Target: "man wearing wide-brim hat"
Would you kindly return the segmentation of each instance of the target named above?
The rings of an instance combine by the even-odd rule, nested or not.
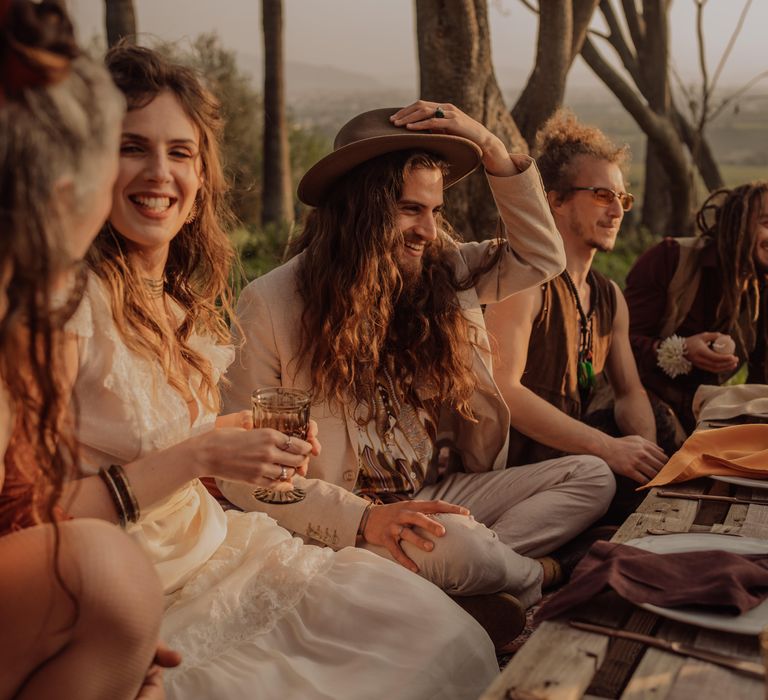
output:
[[[613,494],[613,477],[603,461],[589,457],[568,457],[546,464],[505,471],[509,412],[491,375],[491,349],[481,307],[553,278],[563,270],[565,257],[534,162],[526,156],[509,154],[499,138],[453,105],[419,101],[407,107],[369,111],[354,118],[338,132],[333,152],[307,171],[297,190],[302,201],[312,207],[287,263],[251,283],[241,294],[237,309],[239,357],[229,370],[224,408],[235,411],[249,407],[252,389],[278,385],[311,391],[322,451],[294,481],[307,498],[289,505],[264,505],[243,484],[221,483],[223,494],[243,509],[265,511],[290,531],[335,549],[359,545],[398,562],[458,597],[494,594],[495,598],[465,599],[469,610],[477,600],[510,601],[510,594],[527,607],[540,598],[545,569],[534,557],[542,557],[573,537],[603,513]],[[506,239],[461,244],[442,216],[443,190],[483,165],[500,214]],[[442,445],[449,445],[461,461],[461,469],[444,474],[436,459]],[[520,630],[522,614],[515,625],[490,630],[498,647]]]

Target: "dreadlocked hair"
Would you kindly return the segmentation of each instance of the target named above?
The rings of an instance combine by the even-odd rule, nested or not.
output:
[[[171,242],[165,272],[164,291],[178,303],[184,314],[174,333],[175,344],[168,343],[162,328],[154,319],[143,280],[128,259],[126,240],[110,223],[106,224],[92,245],[87,260],[94,273],[104,281],[110,294],[111,307],[118,330],[129,348],[143,358],[159,360],[171,386],[184,396],[189,394],[188,372],[184,368],[192,368],[200,379],[199,397],[207,408],[218,412],[220,397],[208,360],[189,344],[193,334],[206,335],[221,343],[229,343],[230,337],[226,317],[233,318],[230,278],[235,255],[225,229],[234,222],[227,200],[227,184],[220,159],[219,142],[223,126],[219,103],[192,69],[171,62],[153,50],[121,42],[107,53],[106,64],[117,86],[126,96],[129,111],[145,107],[162,92],[171,92],[197,129],[202,170],[202,183],[195,202],[196,214],[193,221],[186,221]]]
[[[462,313],[456,293],[474,286],[478,278],[496,265],[505,246],[499,242],[489,245],[486,262],[465,279],[458,279],[449,251],[455,251],[459,241],[446,221],[437,214],[438,238],[424,249],[420,278],[410,284],[401,271],[396,256],[405,239],[396,224],[397,208],[406,176],[417,168],[438,169],[445,175],[449,166],[430,153],[402,151],[378,157],[358,166],[337,181],[322,204],[308,213],[302,232],[292,243],[289,255],[303,254],[298,266],[298,288],[304,302],[301,343],[295,362],[308,365],[316,399],[340,406],[352,399],[359,405],[370,406],[379,373],[384,366],[389,371],[397,393],[415,406],[421,406],[424,395],[446,403],[471,420],[470,400],[478,382],[472,370],[472,334],[469,323]]]
[[[696,224],[702,235],[713,240],[717,250],[722,287],[722,294],[717,308],[715,328],[721,332],[730,334],[735,340],[738,357],[747,358],[756,345],[756,322],[760,314],[759,275],[754,261],[756,221],[761,212],[762,200],[768,189],[768,182],[758,181],[730,189],[719,189],[709,196],[696,215]]]

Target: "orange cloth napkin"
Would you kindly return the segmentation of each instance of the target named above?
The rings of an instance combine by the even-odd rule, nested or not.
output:
[[[756,479],[768,479],[768,424],[747,424],[696,432],[689,438],[652,480],[641,488],[646,489],[651,487],[680,482],[711,475],[742,477]]]

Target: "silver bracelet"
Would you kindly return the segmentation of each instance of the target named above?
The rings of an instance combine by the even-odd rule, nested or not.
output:
[[[366,506],[361,518],[358,529],[357,535],[364,539],[364,534],[365,528],[367,524],[371,509],[374,507],[374,503],[372,502]]]

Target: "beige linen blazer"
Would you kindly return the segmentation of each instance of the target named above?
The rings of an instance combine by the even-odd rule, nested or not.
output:
[[[560,274],[565,264],[564,247],[551,215],[537,167],[532,160],[524,172],[508,177],[487,176],[506,231],[508,245],[499,265],[483,276],[475,287],[457,294],[464,314],[469,321],[474,343],[474,366],[479,382],[471,403],[477,422],[472,424],[453,413],[441,417],[441,437],[449,436],[467,471],[479,472],[505,468],[510,414],[492,377],[491,350],[480,305],[499,301],[516,292],[538,285]],[[367,501],[351,493],[358,476],[358,429],[351,410],[337,409],[323,402],[312,406],[312,417],[318,424],[322,453],[310,462],[308,479],[296,478],[296,485],[307,490],[306,500],[291,505],[266,505],[252,498],[253,487],[241,483],[219,481],[220,488],[229,500],[245,510],[259,510],[269,514],[288,530],[337,549],[355,545],[357,529]],[[237,356],[227,375],[230,384],[224,388],[224,412],[233,412],[250,407],[250,395],[255,388],[279,385],[312,390],[307,366],[298,366],[296,357],[299,346],[303,304],[295,283],[300,256],[248,284],[239,298],[237,313],[243,335],[235,333]],[[455,265],[460,277],[482,264],[489,242],[459,244],[455,250]]]

